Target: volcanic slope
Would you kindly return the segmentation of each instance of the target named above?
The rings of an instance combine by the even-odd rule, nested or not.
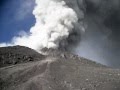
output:
[[[5,63],[0,63],[2,65],[0,68],[0,90],[120,90],[120,70],[118,69],[113,69],[100,64],[98,64],[89,60],[77,56],[69,53],[58,50],[54,50],[50,49],[51,50],[46,50],[47,55],[42,55],[29,48],[20,46],[16,46],[12,47],[8,47],[0,48],[0,62],[4,62]],[[28,57],[32,57],[29,60],[29,58],[24,60],[24,56]],[[6,63],[6,61],[9,62],[10,59],[10,62],[16,62],[18,63]],[[20,59],[17,58],[19,57]]]

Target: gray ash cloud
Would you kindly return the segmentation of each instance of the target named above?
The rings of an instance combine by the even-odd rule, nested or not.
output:
[[[83,56],[101,63],[110,66],[115,67],[119,67],[120,63],[119,59],[120,57],[120,1],[118,0],[84,0],[84,4],[83,4],[85,8],[84,12],[85,16],[84,21],[87,26],[85,34],[82,37],[82,39],[79,45],[75,51],[75,53],[76,53]]]

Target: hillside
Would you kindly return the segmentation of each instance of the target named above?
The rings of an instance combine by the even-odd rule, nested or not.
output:
[[[6,64],[2,63],[2,67],[0,69],[0,90],[120,90],[120,70],[116,69],[109,68],[100,64],[98,64],[89,60],[82,58],[79,57],[70,53],[56,50],[49,49],[51,50],[46,50],[46,53],[49,54],[45,56],[40,54],[29,48],[20,46],[16,46],[14,47],[10,47],[0,48],[0,57],[5,57],[1,59],[0,58],[1,62],[5,61],[12,61],[17,62],[15,61],[19,62],[15,64],[13,63],[4,63]],[[31,60],[24,60],[24,58],[17,59],[19,58],[17,57],[21,57],[25,55],[25,56],[29,56],[33,59]],[[9,53],[13,53],[11,54],[9,56]]]
[[[14,65],[20,63],[31,61],[38,61],[36,60],[41,59],[46,58],[44,56],[36,52],[35,50],[31,50],[30,48],[26,47],[19,46],[15,46],[13,47],[3,47],[1,48],[0,46],[0,67],[9,66],[10,65]]]

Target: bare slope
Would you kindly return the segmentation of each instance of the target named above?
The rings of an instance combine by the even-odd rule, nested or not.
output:
[[[34,58],[33,56],[33,61],[28,61],[25,63],[17,64],[4,67],[1,67],[0,70],[0,90],[120,90],[120,70],[114,69],[109,68],[91,61],[84,59],[69,53],[56,50],[50,50],[46,52],[51,54],[47,55],[45,59],[38,58],[38,60],[36,61],[34,61],[35,56]],[[14,51],[14,48],[16,48],[15,52],[23,55],[23,54],[27,55],[28,54],[24,52],[27,51],[28,51],[34,54],[34,50],[24,47],[16,46],[18,47],[11,47],[10,52]],[[5,48],[0,48],[0,50],[3,50]],[[6,50],[8,49],[10,48],[6,48]],[[0,52],[4,52],[6,51],[2,51]],[[16,57],[15,61],[17,59]]]

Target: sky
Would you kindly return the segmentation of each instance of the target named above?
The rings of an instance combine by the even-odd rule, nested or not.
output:
[[[11,40],[13,36],[17,35],[20,31],[26,31],[26,32],[30,30],[28,29],[32,28],[30,27],[34,25],[35,20],[33,15],[32,12],[34,5],[34,1],[32,0],[0,0],[0,42],[10,42],[10,40]]]

